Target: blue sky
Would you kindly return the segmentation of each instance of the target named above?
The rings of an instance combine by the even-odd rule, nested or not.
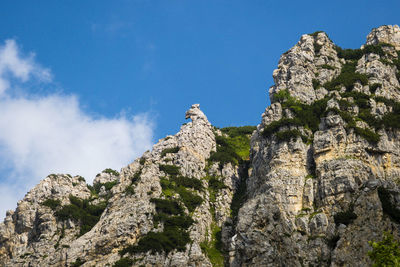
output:
[[[39,163],[31,158],[37,159],[52,146],[59,146],[63,143],[83,155],[88,151],[87,157],[68,161],[76,155],[66,150],[67,158],[59,157],[59,161],[43,160],[42,165],[57,165],[60,161],[69,167],[64,170],[61,165],[53,171],[78,173],[83,163],[90,155],[90,151],[97,154],[113,154],[114,150],[123,151],[111,165],[117,169],[131,161],[158,139],[177,132],[184,121],[184,112],[194,103],[200,103],[202,109],[214,125],[222,127],[259,124],[261,114],[269,104],[268,89],[273,83],[272,71],[276,68],[280,55],[294,45],[303,34],[321,30],[326,31],[335,43],[345,48],[358,48],[365,42],[365,38],[372,28],[385,24],[399,24],[400,1],[238,1],[234,0],[170,1],[135,0],[111,1],[13,1],[5,0],[0,2],[0,44],[6,49],[6,40],[12,40],[21,59],[28,60],[33,69],[50,73],[51,79],[43,83],[43,76],[31,74],[27,79],[7,74],[9,85],[8,98],[29,100],[33,107],[14,120],[21,122],[28,120],[24,114],[36,114],[35,107],[43,108],[33,120],[52,124],[38,123],[47,127],[49,132],[68,132],[72,128],[84,128],[88,137],[72,145],[65,140],[74,139],[69,136],[49,144],[44,142],[54,136],[43,136],[35,126],[30,129],[37,134],[22,142],[16,139],[17,133],[26,130],[17,126],[12,134],[13,144],[18,143],[18,151],[10,146],[9,139],[0,137],[0,159],[4,162],[0,166],[0,186],[5,190],[11,184],[17,188],[23,181],[26,187],[37,183],[43,174],[54,169],[45,167],[39,172],[33,171]],[[61,120],[44,114],[53,112],[66,114],[76,113],[71,128],[66,119],[58,124],[51,122]],[[90,139],[112,138],[104,132],[107,128],[117,140],[101,151],[99,143],[86,141]],[[106,163],[109,157],[98,158],[90,170],[81,172],[90,175]],[[63,102],[67,103],[65,111],[58,112],[56,107],[63,109]],[[126,137],[123,128],[133,133]],[[140,140],[141,147],[130,139]],[[35,140],[44,139],[43,144]],[[80,120],[87,122],[83,127]],[[80,150],[85,143],[84,153]],[[96,132],[96,138],[89,138]]]
[[[322,30],[326,31],[335,42],[344,47],[360,47],[371,28],[384,24],[397,24],[400,1],[234,1],[205,0],[199,1],[97,1],[5,1],[0,3],[0,38],[15,38],[25,51],[35,51],[38,62],[51,69],[56,81],[65,91],[78,94],[83,105],[90,112],[112,117],[122,109],[132,112],[153,112],[156,122],[156,137],[161,138],[167,134],[174,134],[184,120],[183,113],[191,103],[199,102],[213,124],[220,126],[258,124],[260,115],[268,103],[267,90],[273,83],[271,76],[281,54],[294,45],[302,34]]]

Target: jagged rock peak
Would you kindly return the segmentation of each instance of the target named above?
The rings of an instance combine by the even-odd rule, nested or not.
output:
[[[356,91],[368,94],[371,93],[400,101],[400,94],[398,76],[398,62],[400,46],[400,29],[398,25],[390,26],[386,25],[373,29],[367,37],[367,43],[359,49],[343,49],[333,43],[325,32],[317,32],[303,35],[297,44],[281,56],[277,69],[273,71],[274,84],[269,90],[271,103],[279,102],[285,92],[305,104],[310,104],[316,100],[320,100],[336,91],[341,93],[354,87]],[[352,82],[345,77],[351,77],[353,74],[360,77]],[[374,85],[381,85],[375,93]]]
[[[390,44],[394,46],[396,50],[400,50],[400,27],[397,25],[384,25],[377,28],[374,28],[371,32],[367,37],[367,41],[366,44],[369,45],[376,45],[380,43],[385,43]]]
[[[189,110],[187,112],[186,110],[185,118],[188,119],[190,118],[192,121],[199,120],[203,120],[208,122],[207,118],[204,113],[200,110],[200,104],[193,104]]]

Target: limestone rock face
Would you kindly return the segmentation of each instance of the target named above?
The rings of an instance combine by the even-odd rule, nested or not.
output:
[[[193,104],[184,116],[191,121],[181,126],[179,133],[163,138],[149,151],[118,172],[107,168],[95,177],[93,185],[87,185],[83,177],[53,174],[44,179],[19,202],[16,211],[8,211],[4,222],[0,224],[0,266],[117,266],[122,263],[138,266],[366,266],[372,264],[367,255],[370,248],[368,241],[381,239],[384,231],[390,231],[398,238],[400,202],[400,28],[396,25],[376,28],[367,36],[367,42],[360,49],[348,50],[337,47],[324,31],[303,35],[295,46],[282,55],[277,68],[273,73],[274,84],[269,91],[272,104],[265,109],[258,127],[230,127],[219,129],[212,126],[198,104]]]
[[[400,27],[397,25],[387,25],[377,28],[373,29],[369,35],[367,37],[367,45],[375,45],[381,43],[385,43],[393,45],[396,49],[396,50],[400,50]]]
[[[137,265],[154,266],[211,266],[209,259],[199,245],[209,243],[213,237],[212,233],[216,226],[221,228],[230,216],[230,206],[238,178],[238,166],[230,163],[221,164],[209,160],[210,154],[216,151],[215,129],[196,103],[186,113],[186,118],[191,118],[191,122],[184,124],[176,135],[162,139],[140,158],[118,172],[108,169],[97,175],[93,183],[93,187],[87,186],[82,177],[71,177],[67,175],[51,175],[42,181],[19,202],[16,211],[9,211],[5,220],[0,226],[0,266],[68,266],[80,264],[84,266],[111,266],[122,257],[118,253],[125,248],[136,244],[150,232],[163,232],[162,222],[155,222],[157,211],[152,199],[176,199],[184,207],[179,194],[164,190],[160,183],[180,176],[201,182],[204,189],[196,191],[189,188],[185,190],[201,197],[202,201],[191,213],[187,209],[183,212],[194,220],[188,231],[191,240],[183,250],[173,250],[168,253],[162,252],[154,253],[147,251],[124,255]],[[62,208],[72,204],[71,195],[95,205],[106,203],[105,208],[95,225],[88,231],[82,235],[81,228],[81,221],[72,219],[61,220],[58,214]],[[224,186],[218,190],[214,190],[212,200],[208,188],[208,176],[217,177]],[[54,209],[44,204],[48,199],[61,201]],[[167,165],[179,170],[179,175],[170,175]],[[230,235],[225,228],[224,235]]]
[[[270,88],[272,103],[263,114],[261,123],[252,137],[251,148],[251,174],[247,182],[247,200],[239,211],[238,222],[232,242],[234,248],[229,261],[232,266],[367,266],[371,263],[366,253],[371,249],[367,241],[381,239],[383,231],[392,231],[396,237],[400,224],[387,213],[388,205],[395,209],[400,209],[399,199],[395,200],[399,190],[398,183],[400,176],[400,130],[391,124],[382,122],[382,118],[390,118],[395,112],[395,118],[399,118],[399,112],[391,103],[400,101],[399,70],[397,50],[400,46],[400,30],[398,26],[383,26],[371,31],[367,38],[367,46],[347,54],[335,46],[325,33],[318,32],[310,35],[303,35],[298,43],[281,57],[278,67],[273,74],[275,85]],[[360,77],[347,84],[343,72],[350,77]],[[306,118],[312,116],[316,124]]]

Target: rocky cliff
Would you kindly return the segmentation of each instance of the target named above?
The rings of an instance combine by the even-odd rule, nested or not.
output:
[[[396,26],[383,26],[371,31],[361,49],[343,49],[334,44],[324,31],[303,35],[298,43],[281,57],[278,67],[273,74],[275,85],[270,88],[271,104],[262,115],[262,122],[256,127],[231,127],[220,129],[212,126],[197,104],[192,106],[185,115],[191,122],[184,124],[176,135],[163,138],[149,151],[119,172],[108,169],[97,175],[92,185],[87,185],[83,177],[53,174],[44,179],[19,202],[16,211],[9,211],[0,228],[0,266],[269,266],[367,266],[371,263],[367,255],[370,240],[381,240],[383,231],[389,231],[398,236],[400,221],[400,85],[400,28]]]

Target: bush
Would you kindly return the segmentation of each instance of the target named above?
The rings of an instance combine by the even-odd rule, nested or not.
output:
[[[317,79],[312,79],[313,88],[316,90],[317,89],[321,87],[320,81]]]
[[[131,180],[132,184],[136,184],[140,179],[140,177],[142,173],[142,169],[140,169],[132,176]]]
[[[110,174],[115,176],[119,176],[119,172],[117,172],[117,171],[110,168],[108,168],[102,171],[102,172]]]
[[[176,153],[178,152],[180,148],[178,147],[175,147],[171,148],[167,148],[162,151],[160,156],[161,156],[162,159],[167,153]]]
[[[376,128],[380,128],[381,124],[382,126],[382,121],[374,116],[375,115],[372,115],[369,109],[360,108],[358,117],[368,124],[370,126],[376,129]]]
[[[356,72],[356,63],[355,61],[353,62],[349,62],[342,66],[341,72],[338,77],[337,77],[331,81],[328,82],[323,85],[328,91],[336,90],[338,89],[337,87],[341,85],[345,86],[348,91],[350,91],[353,87],[356,81],[360,82],[363,86],[368,84],[368,78],[365,74],[361,74]]]
[[[393,241],[393,235],[385,231],[382,241],[377,242],[369,241],[369,243],[373,250],[368,252],[368,255],[373,262],[374,262],[372,266],[376,267],[381,266],[400,266],[400,245],[398,241]]]
[[[341,47],[337,46],[335,47],[337,54],[337,55],[339,58],[343,58],[347,60],[359,60],[363,55],[363,53],[361,49],[342,49]]]
[[[250,135],[252,134],[255,129],[256,131],[256,126],[242,126],[240,127],[227,127],[220,129],[221,131],[222,132],[228,135],[228,136],[232,138],[237,136],[241,136]]]
[[[265,127],[262,133],[262,134],[264,137],[268,137],[275,133],[276,132],[282,127],[297,126],[301,126],[302,124],[302,122],[297,118],[290,119],[288,118],[283,118],[279,120],[271,122],[270,124]]]
[[[350,92],[346,92],[341,95],[343,97],[351,97],[353,98],[355,103],[361,108],[369,108],[369,104],[368,103],[370,98],[371,97],[366,94],[359,92],[352,91]]]
[[[219,180],[215,177],[213,175],[213,178],[212,176],[208,182],[208,187],[215,191],[219,191],[219,190],[227,188],[227,187],[223,182]]]
[[[279,141],[290,141],[298,137],[301,137],[303,142],[307,142],[308,138],[306,136],[302,135],[300,131],[296,129],[292,129],[294,130],[289,130],[281,131],[276,133],[276,137],[277,137]]]
[[[134,261],[132,259],[125,257],[117,261],[113,264],[113,267],[129,267],[133,265],[134,263]]]
[[[384,128],[400,129],[400,114],[398,113],[396,113],[392,112],[394,113],[389,113],[385,114],[382,118],[382,124],[386,127]]]
[[[277,102],[281,103],[284,102],[289,102],[296,101],[296,99],[290,95],[289,91],[286,88],[285,90],[281,90],[273,95],[272,103]]]
[[[231,163],[236,166],[241,159],[241,158],[237,153],[234,146],[232,140],[234,139],[221,136],[216,136],[217,150],[216,152],[211,152],[210,156],[209,161],[215,162],[219,162],[221,167],[222,166],[227,163]],[[243,144],[242,144],[237,145],[241,148]],[[240,136],[238,136],[234,138],[240,138]],[[243,145],[247,148],[246,144]],[[248,144],[248,148],[249,150],[249,146]]]
[[[84,264],[86,261],[82,260],[78,257],[75,262],[72,262],[70,266],[73,267],[78,267]]]
[[[380,138],[380,135],[366,128],[353,127],[356,134],[362,137],[366,140],[371,143],[375,143],[379,142]]]
[[[178,227],[184,229],[188,229],[194,222],[194,221],[191,217],[184,215],[172,216],[168,216],[163,213],[161,213],[154,216],[154,222],[158,223],[159,222],[163,222],[165,227]]]
[[[181,186],[194,189],[199,191],[203,190],[203,186],[201,180],[194,178],[185,177],[181,176],[171,177],[171,181],[175,182],[176,186]]]
[[[170,215],[183,215],[184,213],[182,208],[177,201],[173,200],[161,199],[153,198],[152,197],[151,202],[155,203],[156,207],[156,211],[159,213],[164,213]]]
[[[130,185],[126,187],[124,192],[128,195],[134,195],[135,193],[134,189],[132,185]]]
[[[307,34],[313,37],[317,37],[319,33],[323,33],[323,31],[316,31],[310,34]]]
[[[80,236],[91,230],[95,224],[99,221],[101,215],[106,207],[107,203],[103,202],[96,205],[89,204],[89,200],[85,199],[83,200],[71,195],[69,197],[71,204],[69,205],[63,206],[60,210],[56,211],[55,215],[58,220],[63,221],[70,219],[80,223]]]
[[[172,250],[176,249],[179,251],[184,251],[187,243],[191,241],[188,233],[182,229],[175,227],[170,228],[166,228],[163,232],[149,232],[139,240],[138,244],[129,246],[121,250],[120,254],[123,255],[127,253],[137,253],[150,251],[153,253],[160,253],[164,251],[168,254]]]
[[[206,240],[201,243],[200,246],[204,254],[206,254],[210,261],[213,267],[223,267],[224,265],[224,255],[222,247],[221,234],[221,230],[218,226],[213,223],[211,226],[211,240],[208,241]]]
[[[188,208],[189,212],[193,212],[198,206],[202,204],[203,200],[200,196],[194,194],[183,187],[178,187],[177,190],[178,194],[179,194],[182,201],[185,205]]]
[[[363,51],[364,55],[365,54],[373,53],[378,55],[382,57],[383,55],[384,57],[385,53],[382,48],[382,45],[380,44],[377,45],[365,45],[362,51]]]
[[[335,70],[335,67],[332,66],[327,64],[323,64],[322,66],[321,64],[321,68],[331,70]]]
[[[173,165],[166,165],[160,164],[159,167],[160,171],[162,171],[172,176],[175,176],[180,174],[180,167]]]
[[[382,84],[378,83],[375,83],[369,86],[371,93],[372,93],[374,94],[379,87],[382,87]]]
[[[94,187],[91,187],[91,191],[92,191],[97,194],[99,193],[102,186],[104,186],[106,191],[112,190],[110,189],[118,183],[119,182],[115,180],[115,181],[103,183],[97,183],[92,186]]]
[[[46,200],[41,204],[50,208],[54,211],[55,210],[59,207],[60,207],[61,203],[61,201],[59,200],[52,199],[48,199]]]
[[[164,228],[162,232],[149,232],[140,239],[137,245],[131,245],[119,251],[121,255],[151,251],[152,253],[163,252],[163,251],[167,253],[175,249],[179,251],[184,251],[187,243],[191,242],[188,232],[186,230],[194,223],[193,219],[185,215],[184,215],[182,207],[180,207],[179,203],[173,200],[157,199],[153,198],[151,201],[156,204],[156,209],[157,213],[154,217],[154,223],[163,222],[164,224]]]

